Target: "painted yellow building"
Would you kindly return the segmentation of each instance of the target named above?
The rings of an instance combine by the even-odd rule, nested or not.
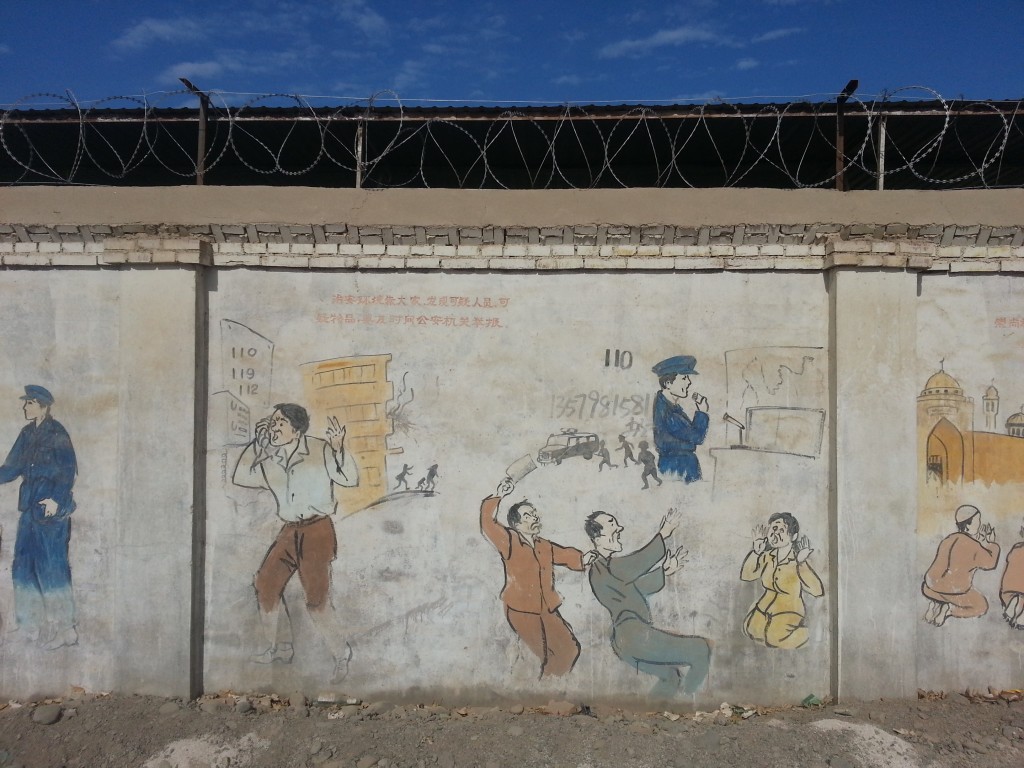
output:
[[[346,446],[355,456],[359,470],[359,484],[354,488],[335,487],[335,497],[344,513],[350,513],[363,509],[379,500],[387,493],[386,456],[401,453],[401,448],[388,448],[387,439],[393,431],[393,423],[387,412],[387,404],[393,395],[393,386],[387,377],[390,354],[336,358],[302,365],[307,397],[314,421],[312,427],[323,431],[328,417],[335,416],[346,428]]]
[[[978,482],[1003,484],[1024,481],[1024,408],[1007,419],[1005,433],[996,432],[999,403],[998,391],[993,384],[988,387],[983,398],[986,431],[976,431],[974,427],[974,399],[966,395],[959,382],[941,367],[929,378],[917,399],[919,475],[924,482],[945,484]]]

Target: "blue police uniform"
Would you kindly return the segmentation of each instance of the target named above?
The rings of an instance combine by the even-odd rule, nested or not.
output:
[[[665,476],[677,475],[687,482],[693,482],[701,479],[701,468],[694,449],[704,441],[709,425],[708,413],[697,411],[691,421],[680,405],[669,402],[663,393],[659,392],[655,398],[653,413],[653,423],[654,441],[659,454],[658,470]]]
[[[662,391],[656,395],[653,410],[653,432],[655,445],[659,453],[658,470],[664,475],[681,477],[687,484],[701,479],[701,468],[695,452],[696,446],[704,442],[710,421],[707,412],[697,411],[691,419],[680,405],[671,402]],[[653,367],[653,372],[660,377],[670,375],[697,375],[695,357],[682,355],[665,359]]]
[[[69,434],[59,422],[48,416],[37,424],[33,421],[22,429],[0,471],[0,483],[7,483],[21,477],[18,506],[20,513],[12,569],[16,603],[16,616],[19,626],[35,626],[47,615],[58,631],[74,627],[73,604],[71,593],[71,572],[68,557],[72,513],[76,507],[72,492],[77,469],[76,457]],[[44,405],[52,404],[52,397],[42,388],[26,387],[26,399],[41,391],[46,396],[32,397]],[[47,517],[41,501],[51,499],[57,503],[57,514]]]

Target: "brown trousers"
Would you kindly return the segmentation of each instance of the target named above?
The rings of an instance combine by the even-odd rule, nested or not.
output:
[[[312,611],[325,609],[328,605],[331,582],[331,564],[337,553],[337,541],[333,522],[329,517],[321,516],[295,523],[285,523],[267,553],[254,579],[254,585],[260,609],[265,612],[275,610],[281,601],[285,586],[297,570],[306,598],[307,608]]]
[[[973,618],[983,616],[988,611],[988,601],[979,591],[973,588],[962,594],[954,594],[937,592],[923,583],[922,592],[926,597],[939,603],[944,603],[950,605],[949,616],[959,618]]]
[[[526,613],[506,608],[506,618],[511,627],[527,646],[542,662],[540,677],[565,675],[572,669],[580,653],[580,645],[567,622],[561,617],[557,610],[540,614]]]

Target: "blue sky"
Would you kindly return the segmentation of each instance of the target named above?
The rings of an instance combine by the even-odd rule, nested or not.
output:
[[[298,93],[338,102],[392,88],[409,105],[468,103],[641,103],[826,99],[853,78],[860,79],[859,97],[868,100],[906,86],[927,86],[947,98],[1012,99],[1024,97],[1024,0],[953,1],[877,0],[693,0],[689,2],[578,2],[536,1],[280,0],[147,2],[139,0],[0,0],[0,109],[35,93],[71,91],[79,101],[145,94],[167,106],[191,105],[195,100],[161,95],[181,88],[178,78],[184,75],[201,88],[237,94]],[[926,91],[904,91],[905,98],[931,97]],[[244,102],[247,96],[228,96],[230,103]],[[106,106],[131,106],[116,100]]]

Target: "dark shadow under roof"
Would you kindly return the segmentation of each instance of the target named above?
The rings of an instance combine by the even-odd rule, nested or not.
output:
[[[543,189],[631,187],[761,187],[770,188],[837,187],[837,171],[845,188],[928,189],[1024,187],[1024,119],[1021,101],[953,101],[847,102],[840,121],[836,102],[767,104],[528,106],[505,107],[277,106],[208,106],[204,139],[203,180],[205,184],[387,188],[404,187]],[[189,108],[140,108],[134,109],[19,109],[0,112],[0,184],[91,184],[143,186],[188,184],[196,181],[201,111]],[[843,153],[836,152],[841,125]]]

